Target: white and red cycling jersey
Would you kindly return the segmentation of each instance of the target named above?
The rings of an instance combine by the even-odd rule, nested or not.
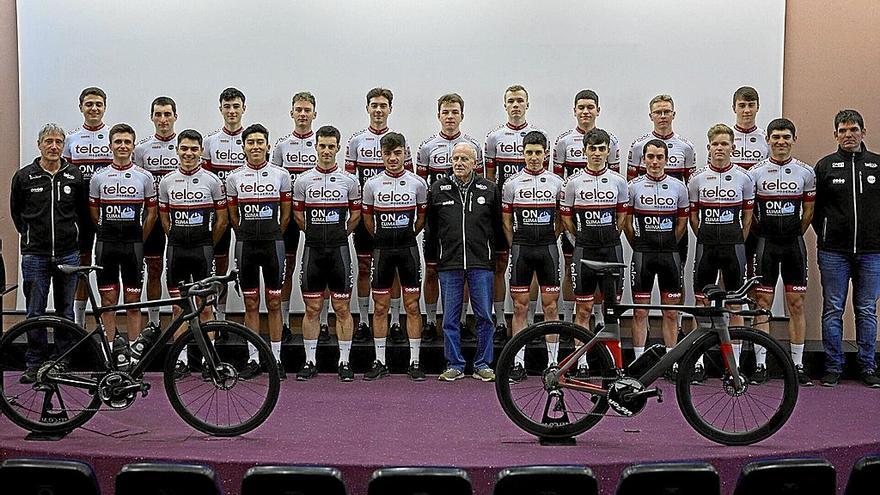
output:
[[[96,128],[91,128],[84,124],[67,134],[62,153],[63,158],[80,169],[84,180],[88,182],[96,171],[111,164],[113,157],[109,141],[109,129],[103,124]]]
[[[200,246],[210,246],[212,242],[212,231],[216,211],[226,209],[227,202],[224,188],[218,177],[199,166],[192,170],[177,169],[167,174],[159,185],[158,194],[159,210],[169,216],[170,226],[168,234],[168,245],[185,247]]]
[[[416,245],[415,226],[418,214],[427,211],[427,185],[425,180],[412,172],[405,170],[396,175],[386,171],[381,174],[374,176],[367,181],[363,189],[362,210],[364,214],[373,215],[375,228],[374,237],[375,248],[387,248],[408,247]]]
[[[553,149],[553,171],[562,178],[566,178],[586,167],[588,161],[584,153],[583,138],[586,132],[576,126],[559,135]],[[607,131],[610,137],[609,152],[606,163],[611,170],[619,173],[620,160],[619,139],[612,133]]]
[[[697,230],[698,243],[709,245],[726,245],[744,243],[742,218],[745,211],[752,210],[754,205],[755,189],[754,183],[746,170],[731,163],[723,168],[717,169],[709,165],[702,168],[695,173],[688,184],[688,189],[691,212],[699,213],[699,226]]]
[[[473,146],[476,154],[476,162],[473,170],[483,176],[484,170],[483,150],[474,138],[460,132],[453,136],[447,136],[441,132],[432,136],[420,144],[416,157],[416,171],[418,175],[426,180],[429,186],[441,176],[452,174],[452,150],[458,143],[466,143]]]
[[[133,155],[132,160],[134,164],[150,172],[154,176],[157,192],[161,179],[166,175],[178,169],[179,162],[179,158],[177,154],[177,147],[176,134],[166,137],[162,137],[155,134],[140,141],[136,146]]]
[[[495,181],[501,189],[506,179],[511,177],[525,168],[525,161],[522,141],[525,135],[532,131],[541,132],[547,139],[547,134],[543,129],[533,126],[527,122],[517,127],[513,126],[509,123],[502,124],[487,134],[485,145],[485,166],[487,170],[495,169]],[[549,167],[550,154],[548,153],[545,159],[545,168]]]
[[[143,222],[146,208],[157,206],[157,192],[152,174],[143,169],[130,163],[124,166],[111,165],[97,171],[90,182],[90,206],[98,209],[99,213],[97,236],[98,241],[125,242],[143,242]]]
[[[335,165],[332,169],[326,170],[316,167],[301,174],[293,185],[292,200],[294,210],[303,213],[304,220],[305,246],[325,248],[348,245],[347,222],[352,212],[361,210],[361,191],[355,176],[346,172]]]
[[[361,187],[365,184],[366,180],[384,171],[380,141],[383,135],[392,131],[388,128],[379,131],[369,127],[352,135],[346,148],[345,163],[345,170],[350,173],[355,174]],[[408,142],[405,147],[405,160],[404,165],[405,169],[412,171],[413,167],[412,156]]]
[[[302,173],[315,167],[317,163],[316,138],[313,131],[301,135],[294,131],[289,134],[277,140],[271,154],[271,163],[276,166],[283,168],[289,172],[291,180],[294,181]]]
[[[631,179],[646,172],[643,161],[643,148],[647,142],[653,139],[658,139],[665,142],[667,146],[667,162],[665,168],[666,173],[686,183],[695,170],[696,166],[696,155],[694,146],[690,141],[679,135],[674,133],[666,136],[662,136],[652,131],[635,140],[631,146],[628,157],[627,178]]]
[[[804,203],[815,201],[816,189],[816,176],[813,168],[796,159],[792,158],[785,162],[778,162],[770,158],[755,165],[748,172],[756,187],[755,196],[755,211],[752,225],[755,233],[761,237],[776,239],[792,239],[802,235],[801,221]]]
[[[246,161],[243,149],[242,136],[243,128],[231,133],[225,127],[212,133],[204,138],[202,158],[204,168],[216,174],[224,183],[228,174],[234,170],[244,165]]]
[[[546,246],[556,243],[556,213],[563,186],[563,179],[546,169],[537,172],[524,168],[521,172],[509,178],[505,183],[502,193],[502,212],[512,214],[513,243],[519,245]]]
[[[599,171],[585,170],[566,179],[560,198],[560,211],[563,216],[571,217],[576,227],[575,246],[603,248],[620,244],[620,232],[617,225],[617,214],[626,212],[629,199],[629,191],[626,178],[606,167]]]
[[[767,159],[769,155],[769,146],[766,139],[766,131],[754,125],[751,129],[744,129],[735,125],[733,126],[734,136],[734,148],[731,154],[731,161],[735,164],[747,170],[763,160]]]
[[[265,240],[282,240],[282,232],[280,227],[281,203],[290,203],[292,199],[292,190],[289,174],[282,168],[264,162],[258,165],[247,164],[229,173],[226,179],[226,190],[228,206],[237,210],[239,217],[239,224],[235,231],[238,241]]]

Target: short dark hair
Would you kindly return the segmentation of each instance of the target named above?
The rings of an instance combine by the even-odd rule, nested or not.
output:
[[[590,145],[595,145],[603,143],[610,147],[610,136],[605,130],[598,128],[594,128],[586,133],[583,138],[583,142],[584,148]]]
[[[766,131],[768,137],[774,131],[788,130],[791,132],[792,136],[796,136],[796,129],[794,123],[788,119],[784,118],[778,118],[771,121],[768,125]]]
[[[383,136],[380,141],[381,148],[383,152],[393,150],[399,147],[403,147],[405,150],[406,144],[405,138],[402,134],[394,132],[389,132]]]
[[[219,97],[219,101],[221,104],[225,101],[230,101],[236,99],[241,99],[242,104],[246,102],[244,93],[236,88],[232,87],[228,87],[221,92]]]
[[[197,131],[193,129],[186,129],[178,134],[178,137],[177,141],[179,146],[181,141],[185,139],[197,141],[201,147],[203,143],[203,138],[201,134]]]
[[[659,139],[650,139],[643,147],[642,152],[642,156],[644,156],[649,146],[652,146],[664,149],[664,157],[668,158],[668,150],[667,146],[665,142]]]
[[[850,122],[857,123],[862,130],[864,130],[864,121],[860,113],[853,109],[843,109],[838,112],[835,117],[834,122],[834,126],[835,132],[840,124]]]
[[[259,133],[263,134],[267,142],[269,138],[269,131],[262,124],[256,123],[247,127],[242,133],[242,141],[246,140],[250,134]]]
[[[316,140],[321,137],[333,137],[336,139],[337,145],[340,143],[341,137],[340,131],[336,127],[329,125],[324,125],[318,129],[315,133]]]
[[[110,130],[108,135],[108,139],[112,142],[113,136],[119,133],[128,133],[132,135],[133,139],[136,139],[136,134],[133,128],[129,124],[123,123],[119,123],[112,126]]]
[[[733,95],[733,104],[735,105],[737,100],[748,101],[755,101],[759,103],[759,96],[757,91],[755,88],[748,86],[743,86],[738,88]]]
[[[598,107],[599,103],[599,98],[595,91],[589,89],[585,89],[578,92],[575,96],[574,101],[574,105],[577,105],[577,102],[582,99],[586,99],[593,100]]]
[[[316,107],[316,101],[315,97],[311,93],[307,91],[302,91],[304,92],[299,92],[293,95],[291,103],[294,104],[298,101],[304,101],[308,102],[312,104],[313,108]]]
[[[81,91],[79,98],[79,104],[81,105],[86,97],[92,95],[101,97],[104,103],[106,104],[107,98],[106,94],[101,88],[95,87],[87,87]]]
[[[391,90],[386,88],[377,87],[371,89],[366,96],[366,104],[369,105],[371,99],[375,97],[383,97],[388,100],[389,106],[392,105],[393,98],[393,94]]]
[[[524,148],[527,145],[533,145],[538,144],[542,146],[545,150],[548,148],[548,142],[546,136],[542,132],[533,130],[529,132],[524,136],[522,143]]]
[[[460,109],[461,113],[464,113],[464,100],[459,94],[455,93],[451,93],[441,96],[438,100],[438,113],[442,104],[448,104],[457,103],[460,105]]]
[[[177,115],[176,105],[175,101],[171,97],[165,96],[160,96],[155,98],[151,104],[150,109],[151,116],[154,110],[155,106],[161,106],[170,105],[174,114]]]

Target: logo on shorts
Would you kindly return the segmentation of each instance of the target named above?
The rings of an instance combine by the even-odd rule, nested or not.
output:
[[[871,175],[867,177],[867,182],[870,184],[874,184],[876,180],[875,176]]]
[[[832,184],[845,184],[845,182],[846,182],[844,178],[835,178],[832,180]]]
[[[485,198],[481,196],[479,196],[478,198],[477,196],[476,202],[481,205],[485,204]]]
[[[446,191],[451,190],[452,186],[450,185],[440,185],[440,190],[442,191]]]

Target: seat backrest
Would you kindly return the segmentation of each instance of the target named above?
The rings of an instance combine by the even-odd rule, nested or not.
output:
[[[720,478],[714,467],[708,463],[698,462],[684,462],[682,463],[665,463],[639,464],[627,467],[622,471],[616,495],[720,495]]]
[[[368,487],[368,495],[472,495],[472,487],[466,471],[462,469],[449,467],[393,467],[378,469],[372,474]]]
[[[115,493],[119,495],[222,495],[222,491],[215,473],[210,467],[202,465],[181,464],[173,463],[136,463],[124,466],[116,476]]]
[[[88,463],[68,460],[38,459],[24,458],[20,459],[9,459],[0,464],[0,492],[24,495],[34,495],[50,493],[54,495],[100,495],[100,491],[93,468]]]
[[[873,495],[880,491],[880,455],[870,455],[862,458],[855,463],[849,477],[845,492],[845,495]]]
[[[582,466],[563,466],[542,465],[538,466],[522,466],[506,468],[499,472],[494,489],[493,495],[598,495],[598,489],[597,480],[589,468]]]
[[[347,494],[341,471],[332,467],[308,466],[258,466],[249,469],[242,478],[241,495],[343,495]]]
[[[834,466],[824,459],[814,458],[793,458],[754,461],[743,467],[733,495],[750,495],[756,493],[771,493],[775,495],[834,495],[836,491],[836,476]]]

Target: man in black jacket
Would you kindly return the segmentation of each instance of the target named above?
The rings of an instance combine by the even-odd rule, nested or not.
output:
[[[452,155],[453,174],[439,178],[433,183],[429,192],[427,218],[430,236],[427,243],[438,243],[439,258],[437,267],[444,307],[443,327],[447,368],[438,378],[442,381],[452,381],[464,377],[465,362],[460,349],[460,330],[457,316],[462,309],[464,286],[466,280],[477,323],[477,347],[473,377],[485,381],[494,381],[495,375],[490,366],[493,358],[491,309],[494,283],[495,252],[507,248],[501,221],[501,196],[496,184],[477,175],[473,170],[476,163],[476,149],[470,143],[460,143],[454,147]]]
[[[868,151],[863,143],[865,132],[863,117],[856,110],[841,110],[835,117],[835,137],[840,145],[836,152],[821,159],[815,166],[816,180],[816,196],[813,226],[817,235],[818,259],[823,292],[823,311],[822,320],[823,340],[826,356],[826,373],[821,379],[822,385],[831,387],[838,383],[843,370],[844,358],[842,347],[842,318],[850,279],[854,290],[853,305],[856,327],[856,336],[859,349],[858,360],[861,368],[860,379],[867,387],[880,388],[880,379],[876,375],[875,359],[877,330],[876,304],[880,293],[880,230],[877,226],[880,215],[880,155]]]
[[[79,265],[78,234],[89,221],[88,193],[80,170],[62,158],[65,136],[64,130],[56,124],[46,124],[39,133],[37,143],[41,154],[32,163],[23,167],[13,176],[10,198],[11,215],[15,226],[21,237],[20,247],[23,291],[26,301],[28,318],[45,314],[50,284],[53,285],[55,314],[73,321],[73,300],[77,277],[60,273],[55,267],[59,264]],[[46,357],[46,334],[43,330],[40,335],[29,335],[26,357],[27,370],[20,379],[22,383],[34,383],[37,368]],[[57,341],[63,336],[55,335],[56,342],[62,349],[65,344]]]

